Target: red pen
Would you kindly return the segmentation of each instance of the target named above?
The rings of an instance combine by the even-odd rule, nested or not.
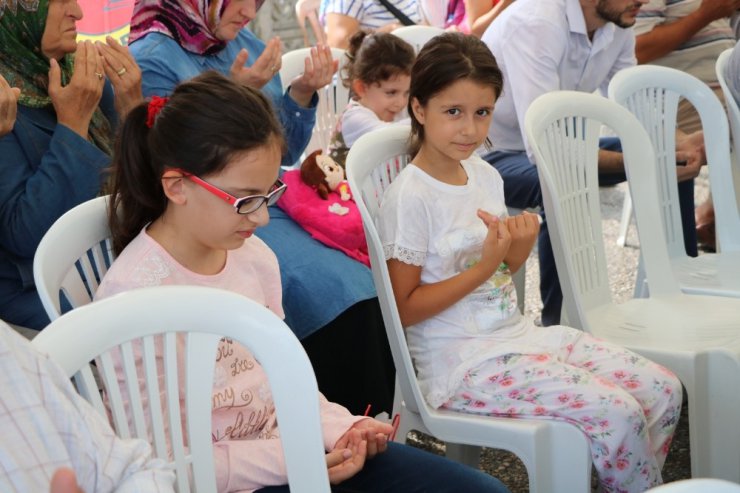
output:
[[[364,416],[369,416],[369,415],[371,408],[371,404],[368,404],[366,409],[364,413]]]

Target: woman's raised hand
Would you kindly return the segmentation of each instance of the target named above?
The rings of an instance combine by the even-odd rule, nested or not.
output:
[[[88,127],[93,114],[99,104],[102,94],[105,76],[102,58],[89,40],[77,44],[74,63],[74,72],[67,86],[61,87],[61,69],[56,59],[50,59],[49,84],[48,91],[57,116],[58,123],[65,125],[84,138],[88,137]]]
[[[143,97],[141,81],[142,81],[141,71],[127,47],[123,46],[117,41],[108,35],[105,43],[98,41],[96,47],[99,54],[103,58],[105,72],[113,87],[115,98],[115,105],[120,119],[123,120],[128,111],[143,101]]]
[[[310,104],[314,92],[330,83],[338,68],[338,60],[333,60],[330,46],[324,45],[319,45],[312,48],[310,56],[305,58],[304,72],[291,82],[289,95],[300,105],[306,107]]]
[[[10,132],[13,128],[15,122],[17,111],[17,102],[20,95],[20,88],[11,87],[5,79],[0,74],[0,137]]]
[[[244,66],[250,56],[246,49],[242,49],[237,55],[230,69],[230,75],[233,80],[238,83],[256,89],[260,89],[272,79],[281,68],[282,54],[280,38],[276,37],[267,42],[265,49],[250,67]]]

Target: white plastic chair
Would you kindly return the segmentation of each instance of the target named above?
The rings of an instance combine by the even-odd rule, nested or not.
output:
[[[652,493],[740,493],[740,485],[732,482],[716,479],[700,478],[672,482],[647,490]]]
[[[615,75],[609,86],[609,98],[626,107],[640,121],[650,137],[657,160],[655,164],[660,186],[651,192],[657,195],[664,226],[663,239],[658,238],[661,230],[652,225],[647,230],[639,231],[640,242],[666,241],[671,266],[681,288],[685,293],[740,297],[740,221],[733,183],[730,155],[729,132],[724,109],[712,90],[703,82],[687,73],[666,67],[647,65],[626,69]],[[695,258],[687,256],[685,251],[679,205],[676,174],[675,151],[676,113],[680,97],[685,97],[697,110],[701,118],[711,186],[715,207],[716,227],[721,253],[701,255]],[[638,274],[636,293],[644,295],[645,285]],[[632,179],[641,179],[639,174],[646,170],[637,168]],[[632,196],[632,201],[636,206],[640,197]]]
[[[81,395],[103,415],[108,417],[89,363],[95,359],[110,402],[113,428],[123,438],[138,437],[151,442],[156,456],[169,462],[176,472],[178,492],[215,492],[216,486],[211,430],[211,406],[216,352],[219,340],[226,336],[248,347],[266,371],[275,403],[291,492],[329,491],[319,414],[318,389],[310,363],[300,344],[288,327],[265,307],[233,292],[194,286],[167,286],[134,290],[71,311],[53,322],[31,342],[34,346],[54,359],[75,382]],[[139,343],[142,350],[141,371],[146,377],[146,389],[140,393],[132,341]],[[120,351],[126,375],[125,383],[119,384],[110,351]],[[142,399],[159,403],[161,390],[166,390],[166,403],[162,406],[142,406]],[[170,426],[167,437],[164,423],[181,423],[181,399],[185,407],[185,425]],[[128,406],[123,405],[121,392],[125,387],[131,397]],[[177,338],[185,341],[185,350],[178,355]],[[164,388],[159,388],[158,377],[164,371]],[[155,355],[155,346],[160,340],[163,352]],[[183,396],[178,395],[180,386],[188,389]],[[178,370],[182,371],[184,380],[179,380]]]
[[[348,179],[362,217],[370,256],[373,276],[395,365],[403,403],[396,395],[396,409],[401,415],[397,437],[403,441],[409,430],[415,429],[432,435],[451,444],[462,444],[493,447],[511,451],[521,458],[527,468],[531,492],[555,491],[576,493],[590,491],[591,456],[586,436],[573,425],[558,421],[479,416],[431,408],[424,399],[418,384],[394,298],[381,243],[374,223],[385,190],[407,163],[406,149],[409,133],[409,126],[394,126],[374,131],[363,136],[351,147],[346,161]]]
[[[439,27],[420,25],[416,25],[412,26],[403,26],[392,31],[391,34],[399,37],[414,47],[417,54],[425,44],[432,38],[445,32],[445,30]]]
[[[313,44],[326,44],[326,35],[322,27],[318,18],[318,14],[320,6],[320,0],[298,0],[295,5],[295,9],[298,25],[302,32],[305,47],[309,47]],[[315,41],[315,43],[310,43],[308,33],[306,26],[306,21],[308,21],[312,29]]]
[[[316,120],[311,139],[303,155],[307,155],[317,149],[327,150],[338,119],[349,102],[349,89],[344,87],[341,78],[341,73],[346,61],[345,50],[337,48],[331,48],[333,60],[339,60],[339,68],[333,79],[333,82],[318,91],[319,98],[316,111]],[[305,66],[305,58],[310,56],[310,48],[302,48],[285,53],[282,57],[282,63],[280,71],[280,75],[284,91],[288,88],[292,80],[302,74]]]
[[[53,321],[61,315],[60,295],[65,296],[73,308],[90,303],[103,277],[113,260],[113,256],[107,212],[108,196],[96,198],[78,205],[63,215],[54,223],[41,240],[34,257],[34,279],[40,298],[48,316]]]
[[[601,225],[598,179],[598,137],[602,123],[612,128],[621,140],[630,190],[638,205],[635,210],[640,237],[650,228],[660,231],[664,228],[657,196],[658,181],[650,138],[635,117],[617,103],[596,95],[561,90],[544,95],[533,102],[525,116],[525,130],[536,157],[557,267],[564,296],[564,309],[571,325],[640,353],[675,372],[686,388],[688,396],[692,475],[713,477],[734,481],[740,481],[740,388],[740,300],[715,296],[688,295],[681,293],[672,271],[665,241],[641,241],[647,276],[650,284],[650,297],[630,300],[618,305],[613,302],[610,290]]]
[[[726,78],[726,68],[733,50],[729,49],[721,53],[716,62],[716,74],[724,95],[726,109],[728,116],[731,135],[733,155],[733,182],[737,206],[740,207],[740,108],[734,96],[730,90]]]

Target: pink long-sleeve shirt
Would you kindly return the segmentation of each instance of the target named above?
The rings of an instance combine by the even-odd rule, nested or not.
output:
[[[222,339],[217,353],[213,395],[212,431],[218,488],[219,492],[250,492],[266,486],[287,484],[287,476],[274,405],[267,377],[248,349],[228,339]],[[279,268],[274,253],[257,237],[250,237],[241,248],[228,252],[226,264],[220,273],[213,275],[201,275],[188,270],[175,260],[166,250],[147,234],[145,228],[124,250],[113,264],[100,285],[96,298],[101,299],[125,291],[142,287],[165,285],[197,285],[232,290],[262,304],[284,319],[281,301],[282,295]],[[364,417],[353,416],[342,406],[330,402],[320,395],[320,410],[325,450],[332,450],[336,442],[352,425]],[[185,391],[181,388],[181,398]]]

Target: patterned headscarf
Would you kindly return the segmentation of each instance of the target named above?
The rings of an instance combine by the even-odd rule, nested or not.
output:
[[[49,60],[42,52],[41,43],[48,13],[49,0],[0,0],[0,72],[10,85],[21,89],[21,94],[18,101],[20,105],[35,108],[43,108],[52,105],[48,92],[48,82]],[[93,114],[88,132],[93,143],[104,152],[110,155],[112,151],[112,132],[110,124],[99,108]],[[65,85],[70,80],[73,67],[73,55],[67,54],[59,63],[62,75],[62,84]]]
[[[231,0],[136,0],[130,28],[129,44],[151,32],[158,32],[172,38],[186,51],[201,55],[210,55],[220,52],[227,44],[216,37],[215,30],[226,7],[230,4]],[[256,10],[262,6],[265,0],[256,0]]]

